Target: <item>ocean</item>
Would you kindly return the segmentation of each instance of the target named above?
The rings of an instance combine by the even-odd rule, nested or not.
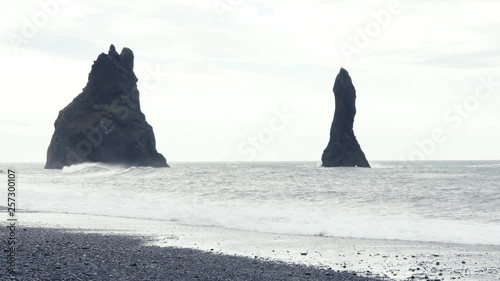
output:
[[[135,167],[130,168],[100,164],[82,164],[58,170],[43,170],[43,163],[15,164],[4,165],[16,170],[18,179],[17,196],[18,212],[22,223],[22,211],[80,214],[167,221],[196,226],[209,226],[250,232],[339,237],[489,245],[500,245],[500,161],[445,161],[441,162],[373,162],[373,169],[350,168],[323,168],[316,162],[176,163],[171,163],[172,168],[162,169]],[[5,206],[6,199],[1,201],[0,206]]]

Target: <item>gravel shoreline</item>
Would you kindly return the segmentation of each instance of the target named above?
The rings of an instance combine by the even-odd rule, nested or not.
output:
[[[136,237],[114,235],[92,234],[54,229],[38,228],[20,228],[16,230],[17,242],[16,256],[17,264],[15,274],[8,273],[4,258],[4,264],[0,270],[1,280],[148,280],[330,280],[373,281],[383,279],[361,277],[352,272],[342,272],[305,266],[265,260],[203,252],[197,250],[146,246],[143,239]],[[4,237],[3,244],[5,249],[7,244]]]

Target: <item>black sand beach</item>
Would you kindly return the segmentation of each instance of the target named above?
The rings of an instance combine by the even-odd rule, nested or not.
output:
[[[17,272],[12,274],[7,272],[7,266],[2,266],[0,272],[1,280],[352,280],[382,280],[375,278],[365,278],[349,272],[340,272],[331,270],[250,258],[231,256],[188,249],[168,248],[144,245],[144,240],[134,237],[113,235],[89,234],[52,229],[36,228],[22,228],[17,230]]]

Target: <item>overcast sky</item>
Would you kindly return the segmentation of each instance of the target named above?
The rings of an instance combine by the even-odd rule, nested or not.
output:
[[[297,160],[320,161],[322,152],[327,144],[334,110],[333,81],[341,66],[348,70],[357,89],[357,113],[354,130],[359,142],[369,160],[408,160],[500,159],[500,16],[500,1],[492,0],[382,0],[317,0],[307,1],[273,0],[130,0],[108,1],[48,0],[26,1],[3,1],[0,13],[0,67],[2,107],[0,114],[0,162],[44,161],[57,115],[84,88],[93,61],[113,43],[117,48],[130,47],[135,53],[135,68],[141,91],[142,110],[155,131],[158,150],[170,161],[266,161]]]

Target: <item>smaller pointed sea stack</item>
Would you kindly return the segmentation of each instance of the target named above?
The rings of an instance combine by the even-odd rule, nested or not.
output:
[[[323,167],[365,167],[369,168],[370,166],[354,134],[353,130],[354,118],[356,114],[356,108],[355,104],[356,98],[356,91],[349,75],[345,69],[342,68],[336,78],[333,90],[335,97],[335,112],[333,121],[330,132],[330,140],[322,156],[322,163]]]
[[[165,157],[156,151],[156,144],[153,129],[147,122],[140,108],[139,94],[137,84],[138,80],[133,71],[134,61],[133,51],[124,47],[120,54],[117,53],[115,47],[111,45],[108,54],[101,53],[94,63],[88,78],[88,83],[81,93],[68,105],[61,111],[54,125],[55,129],[47,153],[46,169],[60,169],[64,167],[85,162],[98,162],[131,166],[168,167]]]

